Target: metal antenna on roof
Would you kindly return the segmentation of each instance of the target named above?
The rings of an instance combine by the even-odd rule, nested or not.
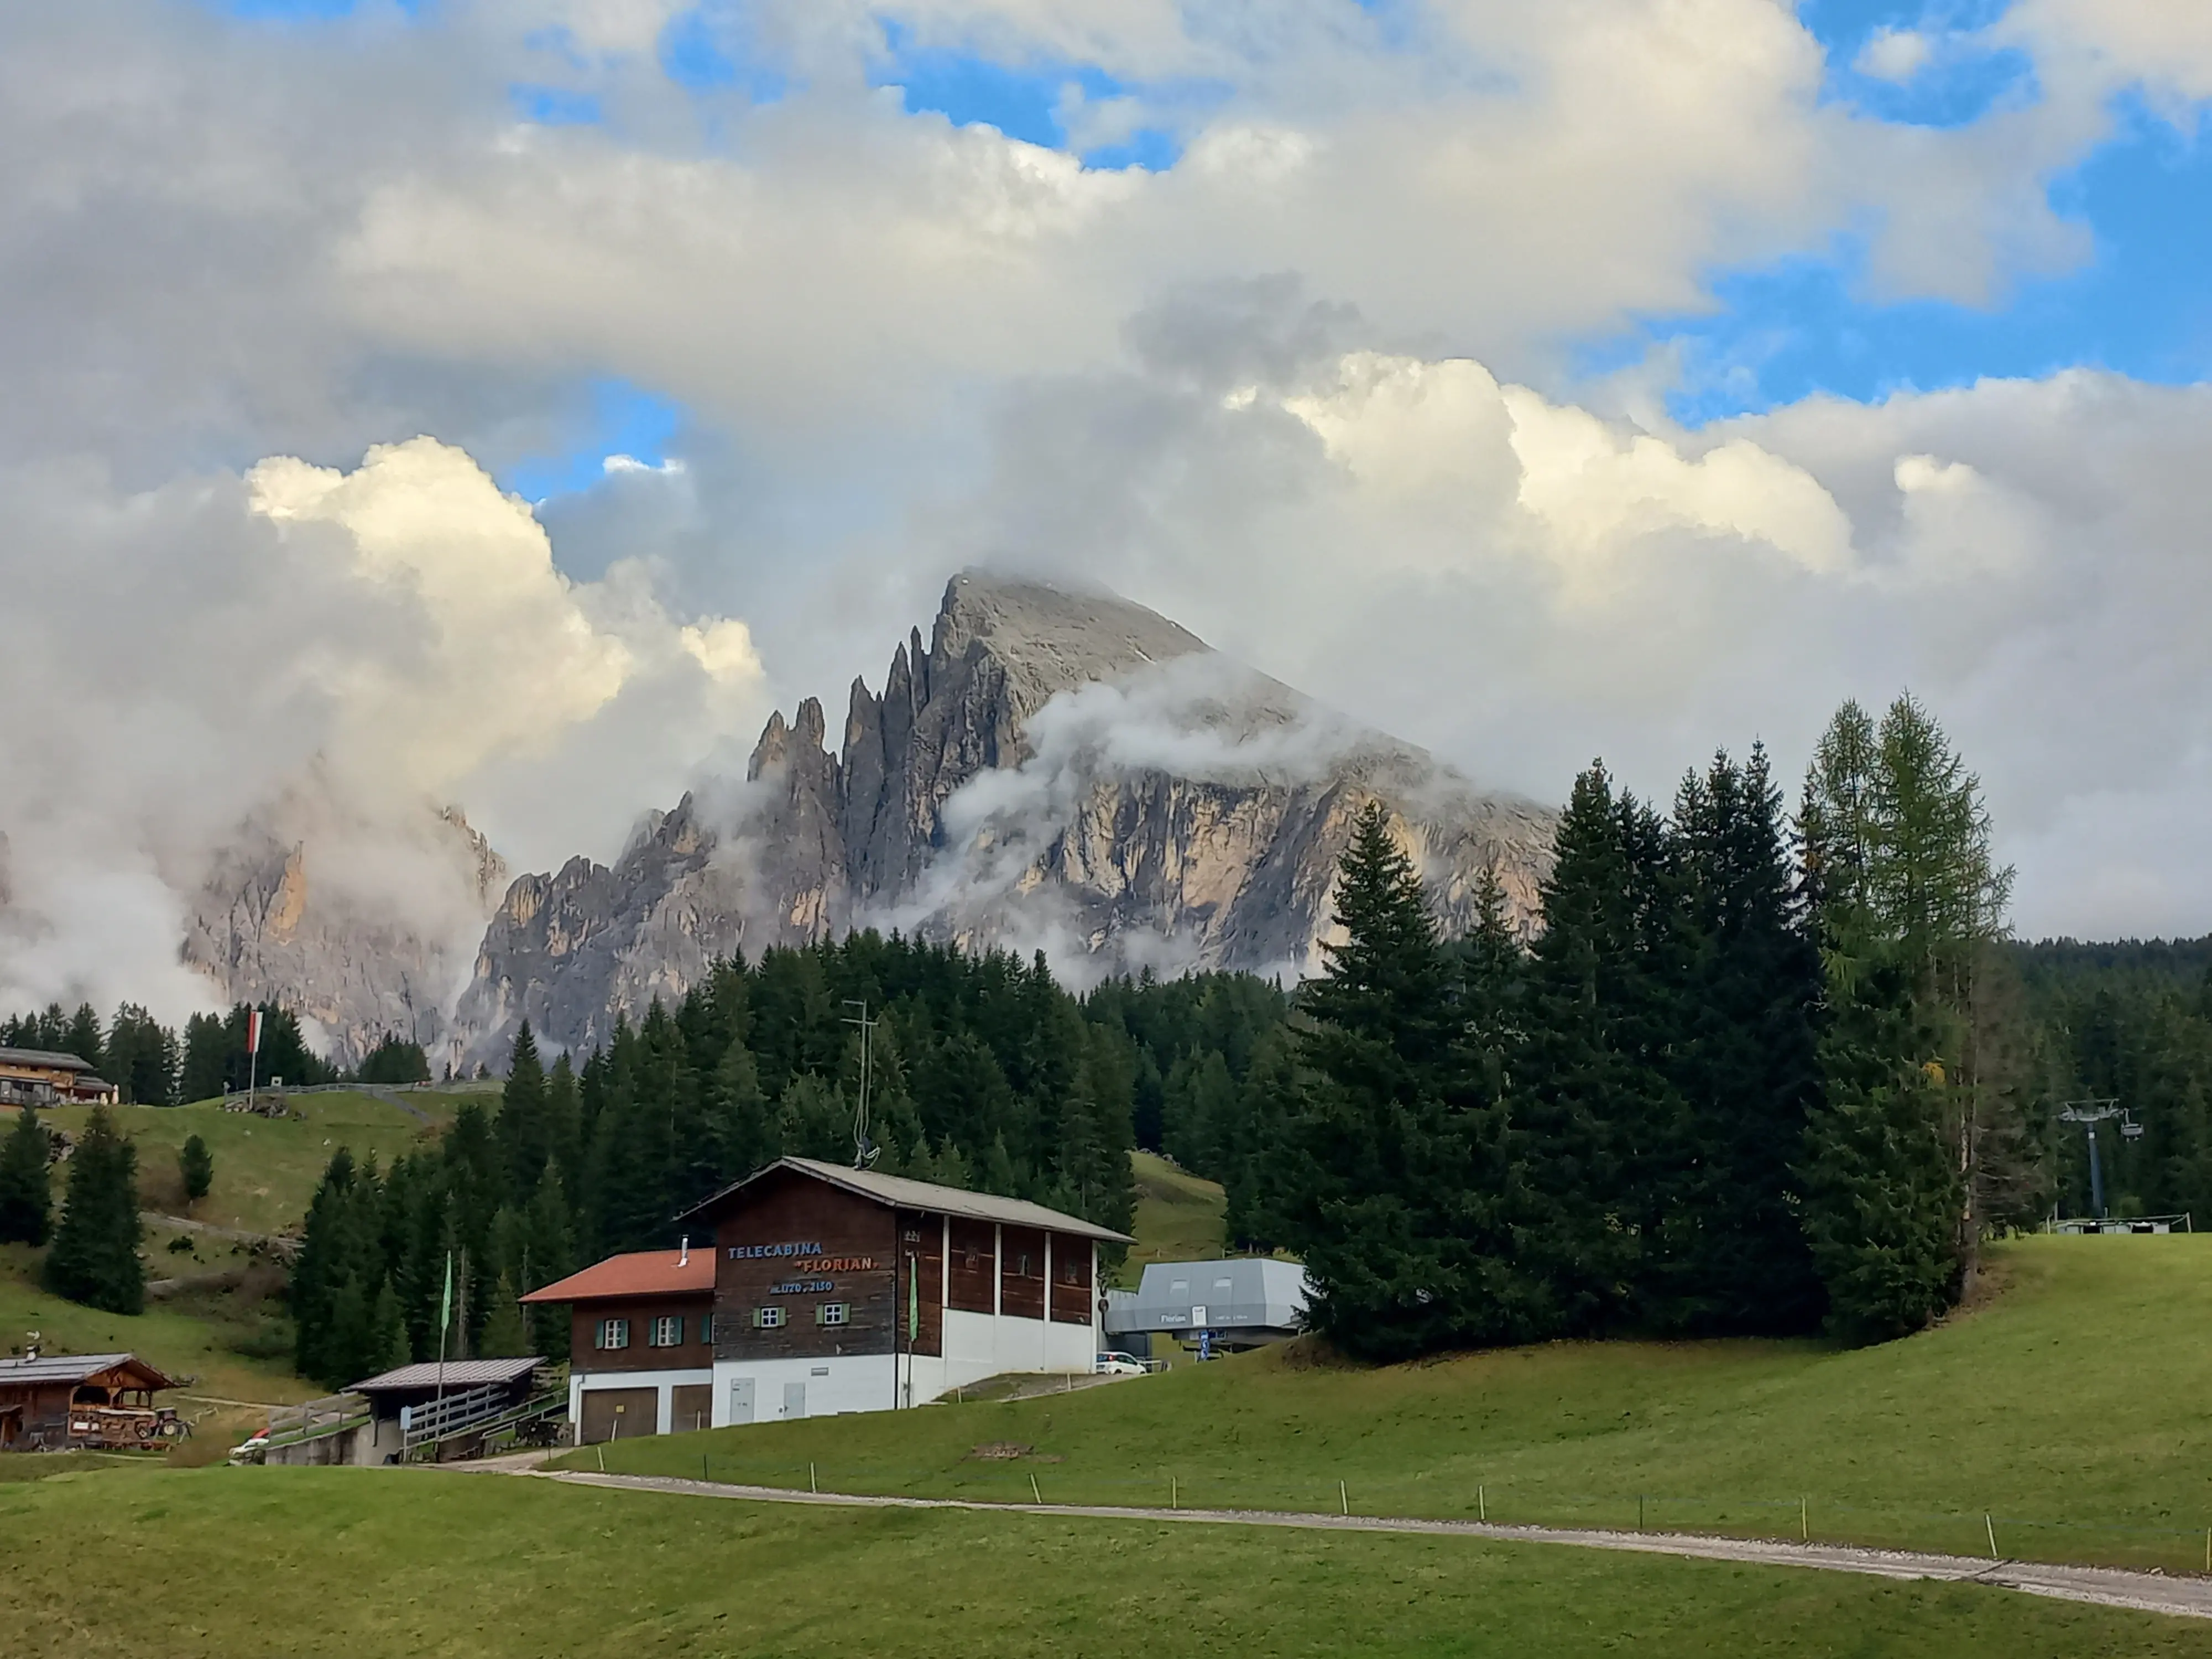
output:
[[[860,1060],[858,1101],[854,1121],[855,1152],[854,1169],[862,1170],[871,1168],[880,1156],[880,1149],[871,1140],[869,1122],[872,1034],[877,1021],[870,1017],[867,1001],[860,1000],[848,1000],[844,1006],[857,1007],[860,1011],[858,1017],[845,1017],[843,1023],[857,1025],[860,1039]]]

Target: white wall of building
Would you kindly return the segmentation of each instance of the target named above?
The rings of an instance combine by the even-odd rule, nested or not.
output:
[[[705,1367],[673,1370],[613,1370],[571,1374],[569,1395],[569,1422],[581,1425],[583,1397],[586,1391],[653,1388],[657,1393],[656,1434],[671,1433],[672,1422],[672,1390],[677,1387],[705,1384],[714,1382],[714,1373]]]
[[[812,1417],[890,1409],[894,1406],[894,1360],[890,1354],[860,1354],[819,1358],[797,1358],[744,1361],[717,1361],[714,1367],[714,1426],[721,1427],[745,1419],[735,1402],[732,1383],[750,1383],[750,1422],[772,1422],[800,1416]]]

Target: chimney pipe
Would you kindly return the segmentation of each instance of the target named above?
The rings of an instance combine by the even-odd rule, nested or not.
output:
[[[689,1255],[689,1239],[687,1235],[682,1238],[679,1258],[679,1267],[688,1266]]]

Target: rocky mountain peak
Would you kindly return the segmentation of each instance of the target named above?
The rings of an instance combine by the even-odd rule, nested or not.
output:
[[[767,720],[739,791],[720,787],[645,824],[611,870],[591,864],[517,882],[489,931],[459,1015],[475,1057],[499,1060],[516,1020],[526,1015],[556,1045],[601,1041],[618,1012],[638,1017],[651,997],[678,995],[718,953],[836,936],[858,926],[895,927],[970,945],[1044,949],[1076,981],[1140,967],[1306,970],[1327,928],[1335,863],[1365,802],[1380,799],[1434,885],[1448,927],[1468,921],[1480,872],[1494,868],[1525,918],[1548,857],[1553,814],[1531,803],[1486,793],[1416,748],[1328,714],[1291,689],[1228,660],[1177,623],[1119,597],[968,571],[950,581],[926,646],[918,628],[894,649],[879,694],[856,678],[835,754],[816,698]]]

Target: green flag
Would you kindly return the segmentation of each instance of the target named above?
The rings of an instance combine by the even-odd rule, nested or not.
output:
[[[440,1329],[442,1335],[450,1323],[453,1288],[453,1256],[449,1250],[446,1259],[443,1290],[441,1297]]]
[[[908,1338],[910,1341],[919,1338],[920,1310],[917,1265],[915,1258],[910,1255],[908,1264]]]

